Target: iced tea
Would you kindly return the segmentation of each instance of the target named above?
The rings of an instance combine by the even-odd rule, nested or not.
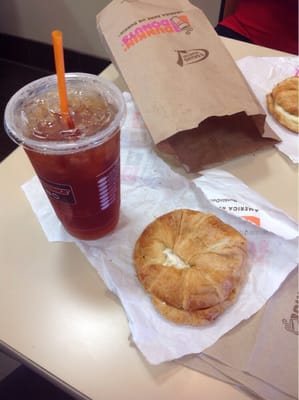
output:
[[[44,78],[32,83],[36,86],[28,91],[22,102],[18,105],[20,109],[20,118],[11,125],[9,112],[12,107],[8,104],[5,118],[8,134],[16,141],[22,144],[58,217],[67,231],[77,238],[88,240],[96,239],[110,232],[118,223],[120,204],[120,126],[124,116],[124,104],[121,93],[113,87],[106,88],[97,78],[87,74],[66,74],[68,87],[68,100],[70,112],[75,127],[70,129],[65,118],[60,112],[57,92],[53,83],[55,77]],[[21,131],[16,140],[15,131]]]

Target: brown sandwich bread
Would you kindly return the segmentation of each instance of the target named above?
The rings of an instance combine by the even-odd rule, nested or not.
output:
[[[267,107],[269,111],[277,121],[278,121],[284,126],[294,132],[299,133],[299,77],[290,77],[277,84],[273,89],[271,93],[266,96],[267,103]]]
[[[247,241],[239,232],[213,215],[187,209],[178,209],[163,215],[159,217],[147,226],[136,242],[134,252],[134,263],[138,278],[145,290],[149,293],[156,308],[164,317],[178,324],[205,325],[213,321],[228,307],[234,302],[247,276]]]

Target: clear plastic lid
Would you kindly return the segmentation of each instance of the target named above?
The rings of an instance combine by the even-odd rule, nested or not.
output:
[[[13,141],[27,149],[42,153],[55,154],[66,154],[80,151],[97,146],[109,139],[110,136],[121,127],[125,119],[126,109],[124,99],[122,94],[115,84],[95,75],[83,73],[65,73],[68,93],[73,90],[79,90],[88,96],[88,93],[97,93],[112,107],[114,111],[112,119],[102,127],[90,134],[75,135],[72,137],[62,136],[58,139],[36,137],[30,133],[30,129],[28,126],[28,116],[26,113],[29,105],[37,99],[43,99],[43,97],[52,92],[57,94],[57,79],[56,75],[48,76],[32,82],[22,88],[13,95],[7,104],[4,116],[4,123],[5,129],[8,135]],[[37,113],[36,118],[43,119],[43,115]],[[55,103],[60,103],[57,98]]]

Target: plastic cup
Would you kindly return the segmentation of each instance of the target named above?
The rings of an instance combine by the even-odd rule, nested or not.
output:
[[[14,94],[6,106],[4,120],[5,129],[9,137],[18,144],[22,145],[53,207],[58,218],[69,233],[77,238],[85,240],[95,240],[112,231],[116,226],[119,218],[120,204],[120,129],[125,117],[125,103],[121,92],[114,84],[97,76],[83,73],[65,73],[70,112],[75,125],[75,129],[69,129],[59,109],[56,75],[45,77],[30,83]]]

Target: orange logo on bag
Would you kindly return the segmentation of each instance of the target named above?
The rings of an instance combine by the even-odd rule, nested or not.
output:
[[[150,37],[162,34],[169,33],[176,33],[183,32],[189,35],[193,29],[189,22],[187,15],[175,15],[168,19],[165,15],[159,16],[149,17],[141,21],[135,22],[125,29],[121,34],[131,29],[129,32],[121,37],[122,46],[124,47],[124,51],[126,51],[141,41]],[[135,28],[132,29],[133,25]]]
[[[177,16],[175,16],[171,18],[172,23],[176,25],[180,30],[180,31],[184,31],[188,34],[190,34],[193,29],[190,24],[188,18],[184,15],[183,15],[179,17]]]

